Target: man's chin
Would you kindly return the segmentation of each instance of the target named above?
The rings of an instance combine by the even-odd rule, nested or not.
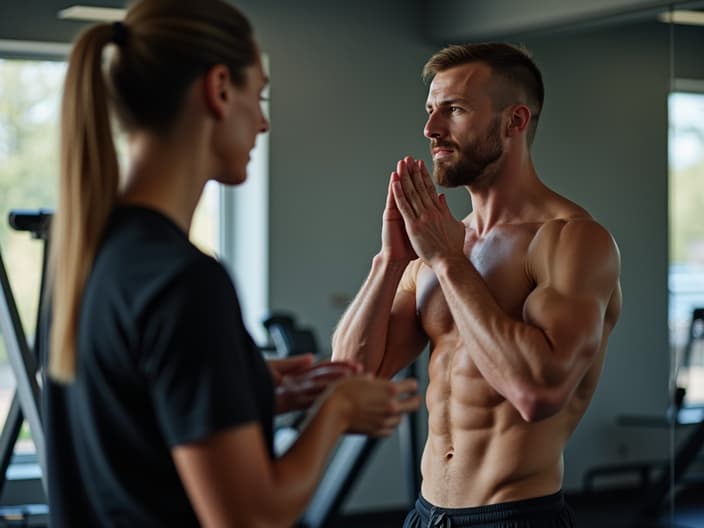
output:
[[[441,160],[434,160],[433,177],[435,183],[443,187],[451,187],[448,177],[452,170],[452,166],[449,162]]]
[[[452,181],[452,173],[444,169],[445,168],[440,169],[436,166],[433,174],[433,178],[436,184],[442,187],[447,188],[453,188],[459,186],[455,181]]]

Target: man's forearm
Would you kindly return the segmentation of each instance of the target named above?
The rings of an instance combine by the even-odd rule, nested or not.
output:
[[[544,372],[543,365],[554,359],[549,341],[541,330],[525,323],[511,319],[497,303],[480,275],[467,259],[443,262],[435,270],[443,292],[465,346],[485,380],[498,392],[510,401],[526,419],[532,419],[536,390],[547,380],[541,379]]]
[[[407,264],[403,262],[392,262],[381,253],[374,257],[370,272],[362,287],[342,317],[334,333],[332,340],[333,360],[352,360],[360,362],[368,372],[376,372],[381,364],[386,346],[390,314],[397,288]]]

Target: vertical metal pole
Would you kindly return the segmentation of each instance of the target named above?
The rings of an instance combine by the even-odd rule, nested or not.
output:
[[[41,469],[44,491],[47,491],[44,435],[40,411],[40,391],[36,376],[37,370],[37,364],[34,357],[30,352],[9,281],[1,254],[0,255],[0,329],[6,345],[9,362],[16,377],[17,387],[17,395],[22,413],[28,422],[37,453],[38,462]]]
[[[19,403],[17,393],[15,390],[7,416],[0,435],[0,497],[6,482],[6,474],[12,459],[15,445],[19,436],[24,419]]]
[[[371,457],[379,441],[378,439],[359,435],[346,435],[341,441],[315,493],[299,523],[303,528],[327,528],[350,493],[355,482],[364,467]]]

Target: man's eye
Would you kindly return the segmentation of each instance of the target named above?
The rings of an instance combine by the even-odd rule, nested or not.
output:
[[[454,106],[450,106],[449,109],[450,112],[453,113],[457,112],[461,110],[460,107]]]

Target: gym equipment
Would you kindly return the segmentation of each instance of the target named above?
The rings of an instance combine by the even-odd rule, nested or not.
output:
[[[656,516],[669,493],[675,492],[673,488],[682,482],[685,472],[694,461],[704,445],[704,406],[700,403],[690,408],[686,403],[686,387],[676,387],[673,397],[673,402],[667,416],[667,423],[671,426],[692,425],[691,431],[678,447],[671,463],[662,473],[661,477],[646,491],[640,517],[645,518]],[[685,347],[682,367],[687,368],[692,367],[695,347],[704,347],[704,308],[694,308],[689,330],[688,341]]]
[[[0,434],[0,493],[6,481],[6,474],[23,421],[27,420],[36,449],[37,458],[41,471],[42,484],[45,492],[47,491],[44,435],[40,410],[40,388],[37,380],[41,341],[39,337],[43,322],[44,286],[49,244],[48,235],[52,212],[44,209],[38,211],[14,210],[9,213],[9,223],[14,230],[31,232],[32,237],[43,241],[44,245],[38,313],[34,342],[31,348],[22,325],[2,257],[0,252],[0,329],[7,348],[8,359],[16,379],[16,388],[5,423]]]
[[[315,336],[309,328],[302,328],[297,326],[293,315],[283,312],[276,312],[271,314],[263,320],[263,324],[269,334],[273,347],[268,347],[267,350],[273,349],[278,357],[288,357],[301,354],[310,353],[317,355],[319,350]]]
[[[675,488],[686,481],[685,474],[704,445],[704,404],[687,405],[686,387],[674,387],[669,407],[663,416],[635,415],[626,415],[618,418],[618,425],[641,427],[680,428],[686,426],[691,428],[686,437],[681,440],[674,453],[672,460],[662,461],[636,462],[624,464],[612,464],[593,468],[585,474],[585,490],[590,490],[595,478],[608,475],[635,474],[639,476],[643,499],[634,521],[634,527],[656,526],[666,498],[675,492]],[[694,308],[690,325],[688,342],[685,347],[682,365],[678,368],[687,368],[692,365],[695,347],[704,347],[704,308]],[[701,482],[702,478],[695,478],[693,482]]]

